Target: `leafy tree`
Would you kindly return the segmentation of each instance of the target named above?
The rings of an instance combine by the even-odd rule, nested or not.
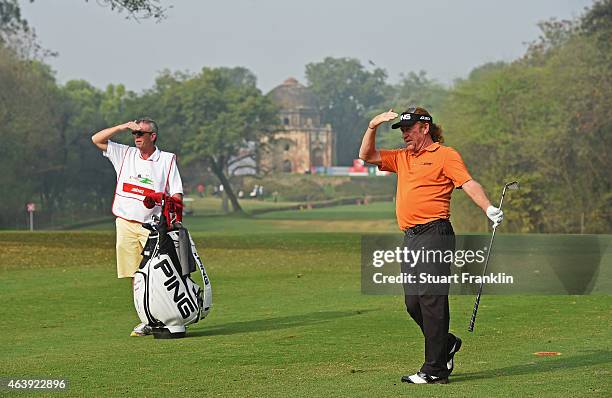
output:
[[[597,39],[600,39],[602,43],[605,43],[609,46],[612,41],[612,0],[599,0],[594,2],[592,6],[581,19],[580,24],[581,28],[586,35],[602,35]]]
[[[60,137],[58,122],[61,101],[50,69],[45,65],[35,61],[25,61],[19,58],[9,49],[0,47],[0,132],[0,170],[0,183],[7,194],[0,205],[0,220],[5,223],[9,221],[5,216],[18,213],[25,202],[38,196],[46,207],[52,205],[51,198],[54,188],[51,183],[54,175],[62,169],[61,155],[55,151],[59,143]]]
[[[141,19],[152,18],[158,20],[165,18],[167,9],[161,5],[159,0],[95,0],[96,4],[109,7],[113,10],[120,12],[127,11],[128,17],[136,19]],[[16,32],[22,30],[29,30],[28,24],[21,16],[21,10],[17,0],[0,0],[0,30]],[[36,0],[29,0],[31,4]],[[84,1],[89,3],[89,0]]]
[[[187,128],[182,110],[183,110],[181,88],[183,83],[194,76],[181,72],[171,72],[165,69],[156,79],[154,87],[145,91],[141,96],[131,96],[126,98],[124,114],[124,119],[128,120],[135,117],[146,116],[150,117],[158,122],[160,130],[158,137],[158,141],[163,149],[176,153],[181,157],[181,150],[184,139],[184,133]]]
[[[17,0],[0,0],[0,47],[10,48],[17,56],[23,59],[34,59],[41,60],[46,57],[57,55],[53,52],[42,48],[38,42],[35,31],[21,15],[21,11]]]
[[[228,177],[228,168],[236,159],[241,150],[251,148],[253,142],[258,143],[264,135],[272,133],[277,123],[277,110],[270,100],[256,87],[256,77],[245,68],[203,68],[199,74],[193,75],[164,73],[158,79],[154,89],[146,93],[139,107],[148,107],[148,111],[156,116],[160,122],[160,128],[171,133],[160,135],[161,139],[180,154],[183,164],[203,164],[208,166],[223,186],[235,212],[243,212]],[[257,153],[251,152],[250,156],[255,157]]]
[[[91,133],[109,125],[109,119],[117,116],[113,113],[104,114],[105,108],[112,109],[121,108],[121,105],[110,105],[115,101],[123,101],[114,90],[101,91],[82,81],[70,81],[63,87],[57,85],[48,66],[38,61],[23,60],[9,49],[0,47],[0,139],[4,143],[0,148],[0,182],[10,194],[0,204],[0,225],[12,225],[13,215],[22,214],[24,203],[35,200],[49,222],[57,213],[94,215],[108,212],[114,178],[112,168],[106,167],[106,161],[92,145],[90,139]]]
[[[366,125],[368,112],[379,105],[386,97],[387,86],[385,82],[386,73],[383,69],[377,68],[372,71],[366,70],[357,59],[327,57],[322,62],[306,64],[306,75],[309,86],[318,99],[323,122],[331,124],[336,134],[338,144],[336,148],[336,163],[342,165],[350,165],[357,156],[361,138],[358,132],[363,130]]]
[[[158,20],[165,18],[167,9],[160,5],[160,0],[96,0],[97,3],[108,6],[113,10],[122,11],[126,11],[129,17],[136,19],[143,19],[152,18]],[[84,1],[89,2],[89,0]]]
[[[58,55],[54,52],[43,48],[38,42],[35,31],[21,15],[21,9],[17,0],[0,0],[0,46],[9,47],[21,57],[25,59],[36,59],[41,60],[47,57]],[[103,6],[107,6],[114,10],[127,13],[127,18],[132,18],[137,20],[150,18],[160,21],[166,17],[167,8],[163,7],[158,0],[96,0],[95,3]],[[29,1],[34,4],[34,0]]]
[[[4,35],[9,34],[14,34],[21,31],[26,31],[30,29],[26,20],[22,18],[18,0],[0,0],[0,40],[5,41]]]
[[[440,109],[447,94],[447,90],[444,86],[433,79],[428,78],[425,71],[419,71],[418,73],[410,72],[406,75],[402,75],[399,83],[393,87],[395,92],[394,99],[394,104],[400,112],[409,106],[414,105],[418,105],[424,107],[432,112],[436,112]]]
[[[399,82],[391,87],[389,100],[380,105],[378,109],[373,109],[368,115],[368,119],[385,110],[393,108],[396,112],[400,113],[409,107],[415,105],[422,106],[429,110],[435,117],[438,124],[438,112],[442,109],[443,103],[448,94],[448,89],[433,79],[428,78],[425,71],[416,72],[410,72],[406,75],[402,75]],[[401,133],[397,130],[391,130],[389,124],[384,124],[378,133],[377,138],[378,145],[385,148],[393,148],[403,146],[403,141]]]
[[[82,80],[74,80],[66,83],[60,90],[62,96],[63,110],[60,127],[61,135],[61,142],[57,149],[63,156],[64,168],[55,184],[62,190],[57,194],[62,196],[63,209],[77,212],[81,209],[89,214],[107,214],[112,200],[112,193],[115,182],[115,174],[108,162],[91,143],[91,134],[125,118],[116,114],[115,109],[122,105],[112,105],[114,101],[121,103],[124,99],[115,95],[116,91],[123,90],[122,85],[115,91],[115,86],[110,86],[104,91],[97,89],[87,82]]]
[[[443,112],[447,125],[447,141],[459,149],[475,177],[489,187],[500,188],[504,180],[519,179],[523,184],[523,189],[513,195],[512,206],[507,207],[509,226],[516,232],[605,232],[610,230],[610,210],[612,202],[609,152],[612,148],[612,103],[608,94],[611,90],[612,74],[609,67],[609,53],[599,40],[600,36],[576,28],[580,21],[568,21],[562,24],[554,23],[540,25],[545,27],[540,43],[534,43],[524,57],[510,64],[481,68],[464,81],[459,81],[451,92]],[[470,228],[480,228],[472,223]]]

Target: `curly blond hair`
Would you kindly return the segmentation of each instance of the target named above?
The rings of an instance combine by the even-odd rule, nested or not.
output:
[[[441,126],[437,124],[433,123],[429,123],[430,125],[429,133],[434,142],[444,143],[443,131]],[[421,115],[431,116],[429,112],[425,108],[419,107],[414,107],[415,109],[413,113]],[[422,125],[428,122],[417,122]]]

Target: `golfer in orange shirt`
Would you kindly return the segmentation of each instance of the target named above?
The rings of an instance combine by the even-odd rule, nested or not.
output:
[[[420,107],[411,107],[400,115],[390,110],[376,116],[370,121],[362,141],[359,156],[362,160],[376,165],[382,170],[397,173],[396,213],[398,225],[404,233],[404,246],[412,251],[427,250],[444,252],[455,248],[455,236],[450,221],[450,200],[453,189],[462,188],[496,226],[503,220],[503,212],[491,204],[480,184],[471,177],[459,153],[452,148],[441,145],[443,140],[441,127],[435,124],[428,111]],[[448,378],[454,367],[454,355],[461,347],[461,340],[449,332],[449,322],[448,285],[418,284],[408,284],[404,285],[406,309],[410,315],[419,326],[425,338],[425,361],[420,370],[414,374],[401,377],[403,382],[422,384],[448,383]],[[401,128],[405,148],[394,150],[378,150],[375,145],[376,130],[380,124],[396,119],[399,115],[399,121],[392,125],[393,129]],[[402,263],[402,272],[409,274],[450,275],[450,263],[439,256],[432,261],[417,261],[411,264]]]

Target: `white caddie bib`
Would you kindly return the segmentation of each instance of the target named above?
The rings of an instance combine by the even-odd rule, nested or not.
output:
[[[182,183],[177,168],[174,153],[164,152],[158,149],[146,160],[142,158],[137,148],[119,144],[109,141],[109,148],[105,153],[115,167],[117,174],[117,182],[112,209],[114,215],[124,219],[143,223],[149,221],[153,215],[160,216],[160,209],[157,205],[152,209],[147,209],[143,204],[143,200],[146,195],[158,192],[164,192],[170,195],[182,192]]]

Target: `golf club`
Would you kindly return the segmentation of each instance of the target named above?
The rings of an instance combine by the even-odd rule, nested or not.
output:
[[[483,287],[484,278],[492,249],[494,239],[497,226],[494,225],[488,251],[486,257],[481,280],[475,303],[472,314],[468,330],[469,332],[473,332],[477,313],[482,293]],[[503,201],[507,190],[519,190],[519,185],[517,181],[512,181],[514,182],[506,183],[503,189],[500,201],[499,208],[501,210],[503,205]]]

